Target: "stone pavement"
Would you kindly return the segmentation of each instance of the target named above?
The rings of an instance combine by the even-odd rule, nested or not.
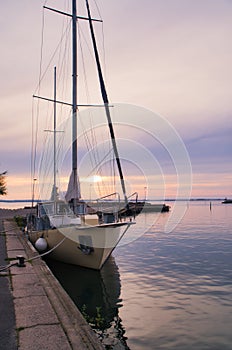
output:
[[[38,252],[33,247],[23,234],[15,225],[13,221],[5,220],[4,225],[6,233],[6,244],[8,257],[12,263],[16,256],[21,255],[25,257],[30,262],[26,262],[25,267],[14,266],[10,267],[12,290],[11,301],[13,296],[14,308],[10,309],[11,317],[15,311],[15,323],[18,346],[19,350],[61,350],[72,349],[83,350],[87,349],[92,350],[103,350],[104,348],[94,332],[85,320],[75,305],[51,272],[45,263],[40,257],[33,260],[34,257],[38,256]],[[11,350],[16,348],[4,347],[4,349]],[[12,323],[10,328],[12,329]],[[15,339],[13,335],[12,339]]]
[[[17,349],[16,329],[15,322],[14,304],[13,302],[9,275],[9,271],[5,271],[0,274],[0,349],[15,350]],[[6,251],[5,236],[1,219],[0,222],[0,265],[4,266],[9,263],[6,261],[7,255]]]

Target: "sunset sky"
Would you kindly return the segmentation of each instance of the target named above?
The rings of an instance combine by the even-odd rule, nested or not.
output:
[[[174,129],[184,144],[190,157],[192,169],[192,197],[232,197],[232,70],[231,66],[232,58],[232,0],[226,0],[106,0],[96,0],[104,23],[104,49],[106,68],[106,79],[109,97],[112,102],[136,105],[151,111],[165,121],[167,128]],[[31,197],[31,131],[32,95],[36,90],[39,75],[42,17],[44,0],[1,1],[0,8],[1,12],[0,29],[1,36],[0,83],[1,94],[0,113],[1,120],[0,157],[0,172],[8,171],[7,183],[8,195],[3,199],[23,199]],[[157,175],[164,174],[166,189],[166,197],[175,197],[176,173],[162,158],[162,152],[157,155],[158,147],[149,147],[161,169],[160,173],[149,173],[158,184],[160,180]],[[44,46],[49,51],[58,31],[57,14],[45,14],[45,26],[50,20],[50,26],[46,31],[48,38]],[[65,11],[70,0],[47,0],[46,5]],[[148,119],[143,128],[156,134],[156,117],[152,126]],[[95,1],[89,0],[93,8],[93,16],[98,16],[95,6]],[[155,199],[159,193],[151,190],[149,195]],[[85,14],[80,3],[80,15]],[[140,191],[144,191],[143,183]],[[129,125],[134,123],[131,119]]]

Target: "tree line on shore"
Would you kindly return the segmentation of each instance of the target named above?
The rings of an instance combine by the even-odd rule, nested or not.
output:
[[[6,195],[7,193],[6,180],[6,176],[7,172],[5,171],[6,172],[0,173],[0,195]]]

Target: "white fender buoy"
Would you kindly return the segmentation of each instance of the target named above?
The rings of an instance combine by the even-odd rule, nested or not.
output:
[[[40,252],[45,251],[47,248],[47,242],[44,238],[40,237],[35,243],[35,248]]]

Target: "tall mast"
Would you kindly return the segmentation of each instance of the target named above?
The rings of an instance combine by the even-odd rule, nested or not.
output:
[[[53,138],[54,136],[54,145],[53,143],[54,151],[53,150],[54,154],[53,156],[54,158],[54,168],[53,173],[54,171],[54,178],[53,185],[54,197],[56,193],[56,160],[56,67],[54,67],[54,124],[53,128],[54,132]],[[54,199],[55,201],[55,198]]]
[[[77,183],[77,19],[76,0],[72,0],[72,168],[74,177],[74,181],[75,193],[77,189],[77,187],[76,189]]]

